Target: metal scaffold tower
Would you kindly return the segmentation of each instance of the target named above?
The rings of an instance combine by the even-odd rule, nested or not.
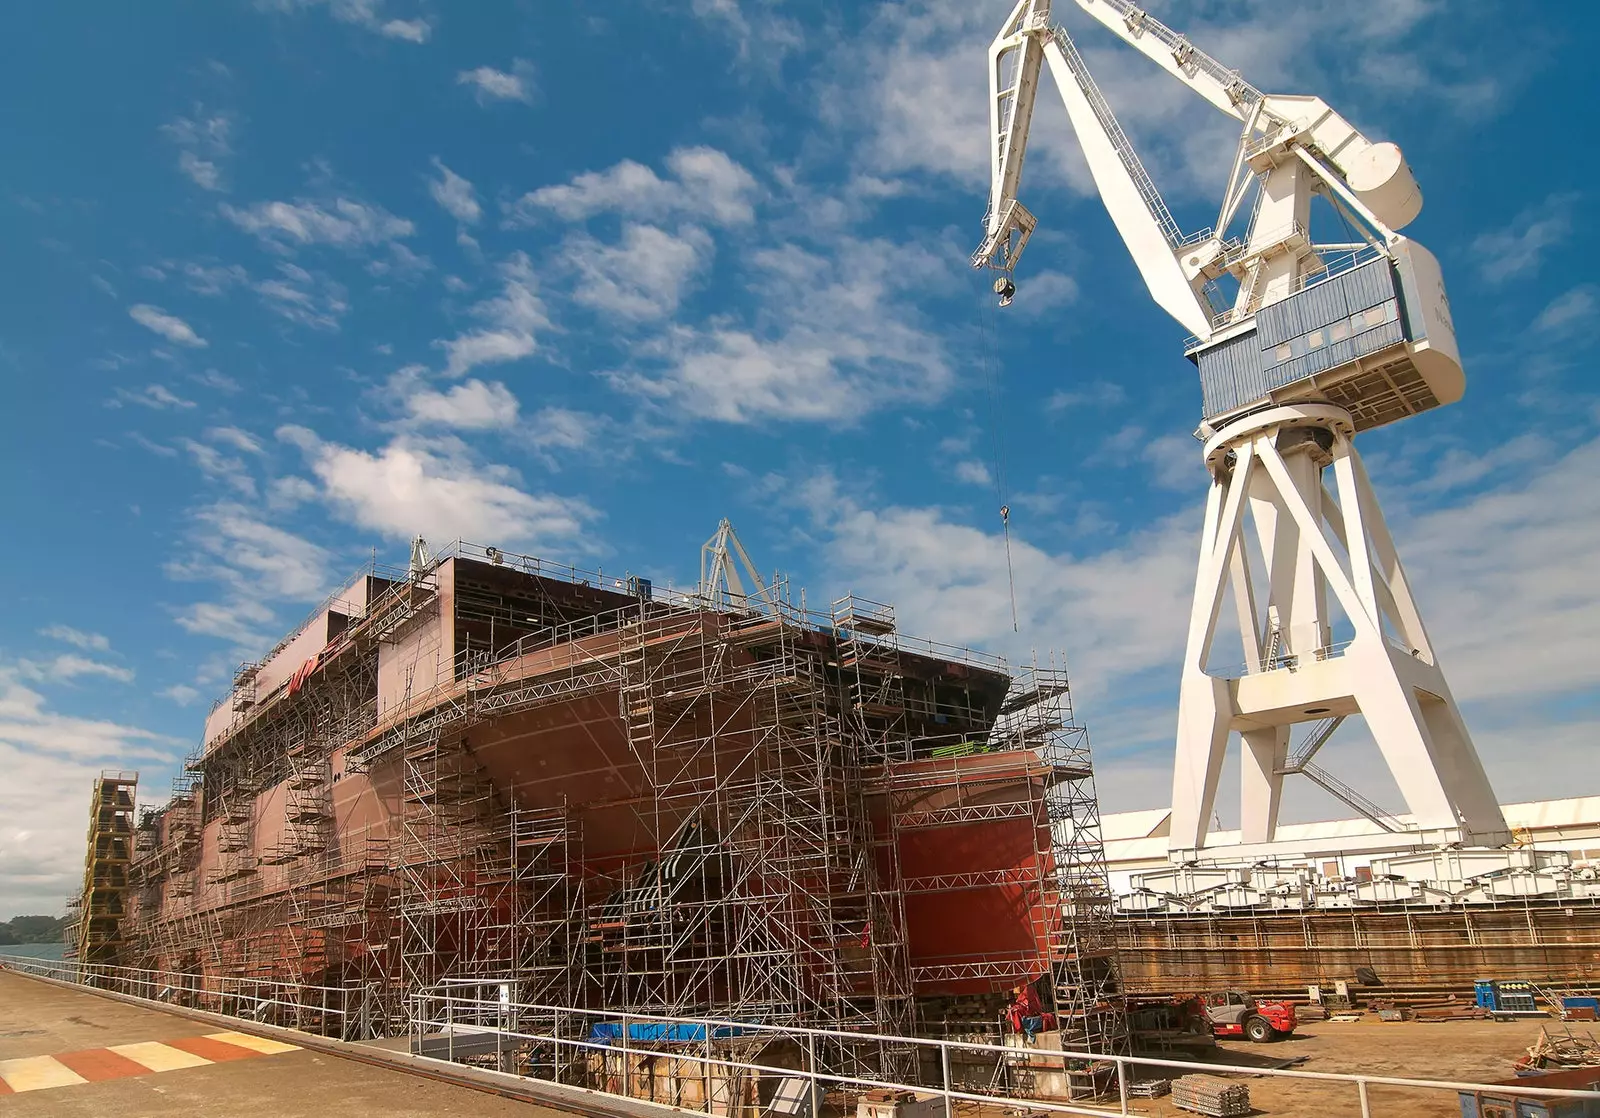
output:
[[[116,962],[123,946],[123,919],[129,911],[129,865],[133,858],[135,837],[134,818],[138,773],[104,770],[94,784],[87,837],[87,853],[76,924],[75,956],[82,964]]]
[[[1087,729],[1075,721],[1067,672],[1053,660],[1046,666],[1032,665],[1019,678],[1006,707],[1016,715],[1015,731],[1038,755],[1049,773],[1043,797],[1049,822],[1052,872],[1058,891],[1059,917],[1050,922],[1048,933],[1057,1014],[1065,1048],[1120,1054],[1129,1052],[1127,1012],[1117,957],[1114,896],[1111,890]]]

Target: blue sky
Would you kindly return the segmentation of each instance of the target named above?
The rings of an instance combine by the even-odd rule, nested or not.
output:
[[[5,390],[0,714],[0,914],[58,910],[78,864],[89,777],[103,765],[138,769],[157,798],[238,660],[259,654],[364,560],[403,561],[408,537],[459,538],[685,585],[695,578],[699,545],[727,515],[763,570],[783,569],[815,604],[851,590],[898,603],[906,630],[1023,657],[1031,647],[1065,649],[1098,751],[1108,811],[1166,802],[1176,683],[1205,480],[1191,431],[1200,401],[1179,328],[1151,304],[1095,196],[1053,89],[1043,89],[1022,196],[1041,222],[1006,312],[965,262],[978,237],[986,193],[984,50],[1008,6],[954,1],[815,6],[724,0],[613,6],[414,0],[154,1],[138,5],[24,5],[8,14],[0,180],[0,372]],[[1272,4],[1153,3],[1152,10],[1269,92],[1318,93],[1370,134],[1402,144],[1428,199],[1410,233],[1443,261],[1470,383],[1463,403],[1363,437],[1362,445],[1451,678],[1503,800],[1594,793],[1600,599],[1589,571],[1600,540],[1600,401],[1591,353],[1597,330],[1585,112],[1595,101],[1587,10],[1407,2]],[[1235,138],[1226,121],[1061,0],[1057,5],[1182,224],[1210,224]],[[1395,808],[1389,780],[1358,733],[1326,764]],[[997,507],[1009,502],[1021,633],[1012,633]],[[1317,791],[1296,790],[1291,815],[1344,815]]]

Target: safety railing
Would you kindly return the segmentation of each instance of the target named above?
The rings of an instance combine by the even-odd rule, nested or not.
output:
[[[1483,1098],[1600,1100],[1600,1091],[1540,1087],[1536,1077],[1513,1085],[1242,1066],[1140,1056],[1109,1055],[968,1041],[780,1025],[712,1017],[675,1017],[518,1002],[509,984],[475,980],[433,987],[409,999],[412,1050],[434,1058],[480,1065],[492,1059],[500,1072],[637,1098],[655,1094],[654,1083],[675,1064],[677,1082],[662,1084],[674,1108],[685,1113],[727,1111],[729,1092],[742,1075],[766,1075],[798,1085],[809,1094],[811,1115],[819,1115],[825,1091],[858,1096],[868,1090],[910,1091],[942,1102],[946,1118],[953,1118],[958,1102],[1015,1108],[1021,1098],[1030,1112],[1084,1115],[1130,1115],[1131,1087],[1140,1080],[1187,1073],[1284,1079],[1328,1085],[1329,1094],[1318,1113],[1413,1114],[1423,1098],[1467,1094]],[[378,1034],[383,1023],[369,990],[222,977],[0,954],[0,967],[144,1000],[160,1009],[180,1004],[239,1018],[356,1040]],[[1061,1084],[1095,1085],[1098,1097],[1051,1097],[1045,1090],[998,1092],[993,1078],[956,1069],[991,1069],[1009,1059],[1027,1063],[1037,1084],[1041,1065],[1061,1062]],[[893,1078],[871,1071],[873,1053],[916,1053],[915,1071]],[[292,1023],[281,1010],[312,1007],[322,1013],[321,1028]],[[703,1106],[685,1106],[675,1089],[691,1081],[706,1084]],[[777,1054],[762,1062],[770,1042],[787,1042],[784,1063]],[[863,1067],[846,1063],[840,1053],[867,1053]]]
[[[413,1051],[457,1062],[482,1062],[491,1055],[501,1071],[533,1072],[537,1078],[639,1098],[661,1093],[681,1111],[710,1110],[719,1083],[724,1085],[722,1105],[738,1076],[754,1074],[798,1083],[811,1100],[810,1114],[819,1116],[824,1092],[843,1091],[847,1098],[871,1090],[907,1091],[942,1100],[946,1118],[953,1118],[958,1102],[1015,1109],[1022,1097],[1028,1111],[1083,1115],[1131,1115],[1132,1086],[1139,1080],[1192,1072],[1228,1076],[1262,1076],[1330,1085],[1329,1105],[1319,1113],[1416,1114],[1419,1097],[1472,1093],[1482,1097],[1600,1100],[1600,1092],[1471,1082],[1239,1066],[1139,1056],[1108,1055],[967,1041],[788,1026],[712,1017],[673,1017],[516,1002],[506,985],[490,998],[473,996],[474,984],[437,986],[412,998]],[[993,1068],[1010,1059],[1029,1065],[1031,1080],[1039,1082],[1041,1062],[1060,1062],[1061,1097],[1049,1097],[1044,1091],[996,1093],[997,1077],[961,1077],[955,1068]],[[916,1073],[896,1079],[840,1064],[839,1052],[858,1051],[916,1052]],[[741,1045],[742,1040],[788,1043],[788,1059],[761,1061],[764,1044]],[[682,1106],[682,1085],[706,1084],[704,1107]],[[1081,1095],[1092,1082],[1099,1095],[1091,1102]],[[778,1089],[796,1103],[801,1097],[782,1086]]]
[[[346,1039],[365,1039],[383,1034],[385,1019],[373,990],[359,986],[333,987],[287,981],[131,967],[0,954],[1,968],[142,999],[162,1006],[203,1010],[232,1017]]]

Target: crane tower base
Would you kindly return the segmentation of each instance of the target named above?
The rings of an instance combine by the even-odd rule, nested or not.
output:
[[[1230,423],[1206,442],[1206,462],[1212,477],[1181,684],[1170,850],[1174,860],[1191,859],[1203,849],[1231,734],[1241,734],[1241,841],[1247,845],[1274,841],[1284,776],[1302,773],[1382,826],[1416,831],[1420,843],[1494,845],[1509,841],[1508,829],[1431,644],[1352,436],[1357,428],[1348,411],[1325,402],[1268,408]],[[1310,760],[1340,722],[1362,715],[1413,818],[1401,825]],[[1222,607],[1231,589],[1245,661],[1211,662]],[[1308,723],[1311,731],[1291,753],[1291,731]],[[1332,492],[1323,483],[1325,471],[1334,477]]]

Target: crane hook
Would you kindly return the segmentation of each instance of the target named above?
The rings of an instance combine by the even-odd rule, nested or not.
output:
[[[994,292],[999,296],[999,306],[1005,307],[1010,305],[1017,289],[1008,271],[995,280],[993,287]]]

